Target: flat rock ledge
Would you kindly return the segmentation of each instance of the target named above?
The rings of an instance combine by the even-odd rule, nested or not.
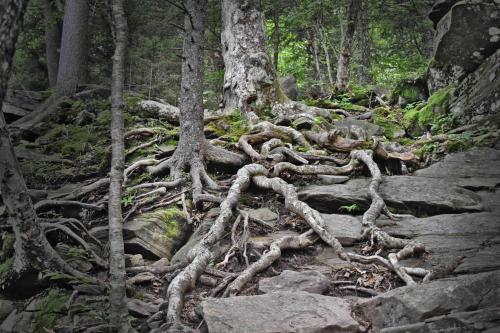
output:
[[[301,292],[278,292],[269,294],[253,296],[242,296],[226,298],[210,298],[203,301],[201,305],[204,319],[208,327],[209,332],[262,333],[323,332],[350,333],[359,332],[359,325],[351,316],[351,306],[346,300],[339,298],[319,295],[299,291]]]

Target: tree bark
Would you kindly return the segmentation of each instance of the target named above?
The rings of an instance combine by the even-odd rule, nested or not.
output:
[[[272,63],[267,53],[264,17],[259,0],[222,0],[222,21],[223,29],[221,37],[222,41],[225,72],[223,94],[225,111],[239,110],[249,119],[255,119],[258,112],[265,107],[287,100],[286,96],[281,92]]]
[[[340,92],[344,92],[348,90],[349,76],[349,71],[352,48],[352,44],[356,25],[357,17],[360,10],[360,4],[361,0],[349,0],[348,5],[346,22],[342,30],[342,34],[341,45],[337,68],[336,89]]]
[[[360,10],[358,16],[356,31],[357,35],[360,56],[359,63],[360,66],[357,72],[357,77],[358,83],[363,84],[368,84],[372,82],[372,78],[370,73],[371,63],[371,43],[369,33],[368,6],[368,0],[361,0],[360,5]]]
[[[329,83],[333,88],[334,82],[332,74],[331,61],[331,60],[327,42],[327,38],[324,33],[322,27],[320,27],[318,31],[319,31],[320,40],[322,45],[323,50],[325,54],[325,59],[327,68]]]
[[[279,56],[280,34],[280,30],[279,23],[280,19],[279,10],[279,2],[276,0],[274,1],[273,14],[273,21],[274,25],[273,38],[273,60],[274,68],[277,73],[278,70],[279,60]]]
[[[46,60],[49,83],[50,87],[55,87],[57,80],[59,61],[59,52],[61,40],[62,27],[58,17],[58,9],[53,0],[45,0],[45,6],[44,10],[45,18],[45,40]]]
[[[310,33],[311,43],[313,54],[317,79],[321,82],[321,86],[323,86],[325,79],[323,71],[321,70],[320,53],[316,31],[316,29],[313,29],[313,32]]]
[[[16,239],[14,247],[15,255],[12,266],[8,273],[3,275],[0,281],[0,288],[5,292],[12,291],[18,295],[22,292],[11,282],[27,277],[36,281],[38,271],[44,269],[59,270],[80,277],[87,276],[70,267],[54,250],[48,242],[41,226],[37,220],[36,214],[16,157],[13,148],[2,111],[0,111],[0,192],[8,213],[8,219],[14,232]],[[15,51],[15,45],[22,27],[24,10],[25,11],[28,0],[11,0],[2,2],[0,8],[0,109],[5,97],[8,81],[11,73],[13,56]]]
[[[66,0],[64,12],[63,26],[57,82],[57,93],[61,96],[67,96],[71,95],[75,92],[78,85],[85,82],[87,77],[87,58],[88,36],[87,32],[88,28],[89,8],[88,0]]]
[[[111,0],[111,8],[115,46],[113,58],[111,96],[111,104],[112,117],[111,128],[112,152],[108,208],[109,220],[109,237],[110,251],[109,260],[110,284],[111,288],[110,297],[110,323],[120,332],[129,332],[129,327],[127,318],[128,314],[126,303],[126,278],[124,252],[122,207],[121,206],[122,187],[124,175],[124,131],[123,108],[124,66],[128,35],[128,27],[123,4],[123,0]]]

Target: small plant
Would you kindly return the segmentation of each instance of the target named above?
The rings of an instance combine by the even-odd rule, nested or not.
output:
[[[344,205],[339,207],[339,208],[340,211],[344,211],[348,213],[353,213],[359,211],[360,209],[359,205],[355,203],[354,203],[350,205]]]
[[[122,198],[122,204],[125,208],[126,207],[130,206],[133,202],[135,198],[135,196],[131,193],[130,193],[123,197]]]

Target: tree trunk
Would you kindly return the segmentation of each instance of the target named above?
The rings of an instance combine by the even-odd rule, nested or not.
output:
[[[324,33],[323,34],[323,30],[320,26],[319,30],[320,39],[324,53],[325,53],[325,59],[327,67],[328,77],[331,88],[334,84],[334,82],[332,74],[331,61],[330,54],[328,48],[327,39]]]
[[[87,32],[88,28],[89,6],[88,0],[66,0],[65,6],[60,54],[58,75],[57,78],[57,93],[61,96],[68,96],[74,93],[78,84],[85,83],[87,76],[87,57],[88,37]]]
[[[109,236],[110,252],[109,256],[110,264],[109,268],[111,289],[110,296],[110,323],[120,332],[129,332],[128,317],[126,302],[126,278],[124,252],[122,211],[121,202],[124,167],[124,139],[123,130],[124,126],[123,111],[124,65],[128,34],[128,27],[123,5],[123,0],[111,0],[111,8],[115,45],[115,50],[113,58],[111,95],[111,104],[112,117],[111,128],[112,152],[108,209],[109,219]]]
[[[222,42],[225,67],[224,87],[223,94],[225,111],[239,110],[250,120],[257,118],[257,113],[265,107],[287,100],[286,96],[281,92],[272,63],[267,53],[264,17],[261,7],[260,0],[222,0]]]
[[[368,6],[368,0],[361,0],[360,5],[360,10],[358,16],[357,25],[356,29],[360,56],[359,63],[360,66],[358,70],[357,75],[358,83],[363,84],[368,84],[372,82],[372,78],[370,73],[371,63],[371,43],[369,33]]]
[[[321,69],[320,55],[320,51],[318,45],[318,40],[316,32],[316,28],[315,30],[314,28],[310,35],[313,54],[315,66],[316,74],[317,74],[316,78],[321,82],[322,89],[325,81],[324,73]]]
[[[55,87],[56,85],[58,72],[59,58],[59,52],[61,40],[62,27],[58,17],[58,10],[53,0],[45,0],[45,6],[44,10],[45,18],[45,35],[46,57],[47,69],[50,87]]]
[[[43,269],[60,270],[73,275],[82,277],[86,276],[70,267],[54,250],[49,244],[39,223],[13,148],[2,111],[0,111],[0,192],[8,213],[8,219],[14,232],[16,240],[14,245],[15,255],[13,263],[8,273],[4,274],[0,282],[0,287],[4,293],[12,292],[18,296],[22,293],[28,293],[29,291],[19,289],[19,283],[13,284],[12,282],[25,279],[36,280],[37,273]],[[4,100],[12,66],[12,60],[15,50],[15,45],[22,26],[24,13],[28,0],[11,0],[0,3],[0,65],[0,109]],[[32,283],[22,286],[29,289],[33,287]]]
[[[280,29],[279,24],[280,18],[278,4],[279,4],[277,0],[275,0],[273,11],[273,21],[274,25],[273,38],[273,60],[274,68],[276,72],[278,71],[279,57],[280,34]]]
[[[360,8],[360,0],[349,0],[347,11],[347,19],[345,25],[342,30],[342,36],[340,52],[338,60],[337,70],[336,89],[340,92],[344,92],[348,90],[349,76],[349,71],[352,45],[356,24],[357,18]]]

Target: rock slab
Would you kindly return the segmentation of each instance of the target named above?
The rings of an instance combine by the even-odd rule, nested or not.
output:
[[[330,282],[326,276],[316,271],[304,271],[300,272],[285,270],[280,275],[273,277],[260,279],[258,289],[260,293],[269,293],[285,291],[293,292],[296,291],[303,291],[316,294],[323,294],[330,288]]]
[[[242,296],[218,299],[210,298],[203,301],[201,305],[204,319],[207,324],[209,332],[223,333],[228,332],[249,333],[260,332],[258,333],[319,332],[353,333],[359,331],[359,325],[351,316],[350,304],[346,301],[340,298],[324,296],[305,292],[277,292],[271,294],[252,296]]]

